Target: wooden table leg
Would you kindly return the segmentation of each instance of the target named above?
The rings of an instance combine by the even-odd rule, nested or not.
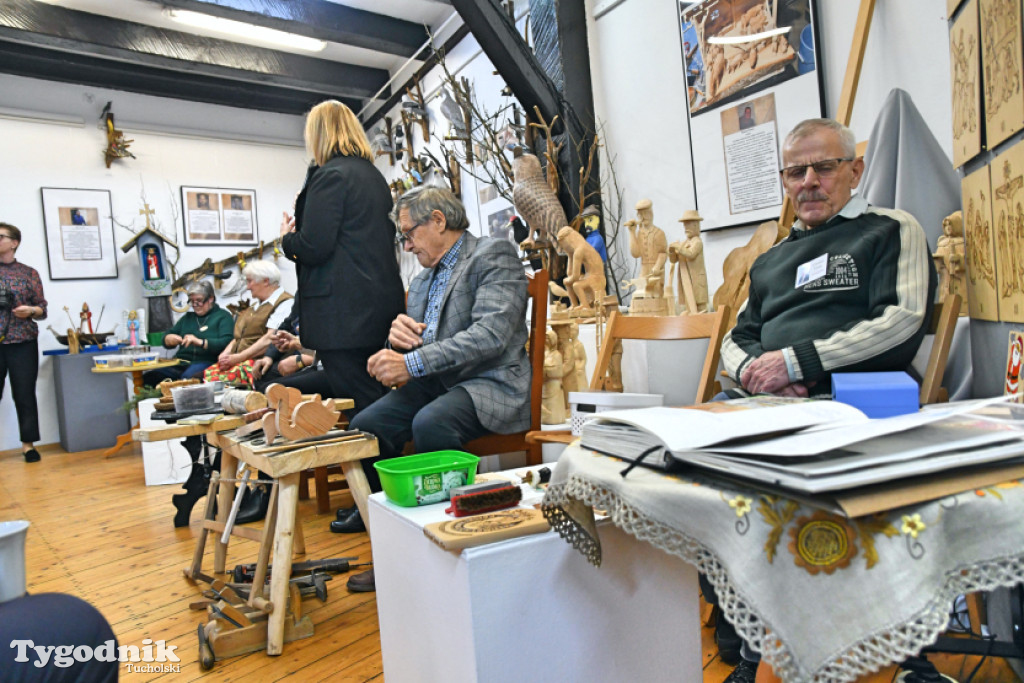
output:
[[[287,614],[287,609],[298,496],[299,472],[279,477],[278,507],[273,558],[274,567],[271,577],[270,599],[274,606],[273,612],[269,615],[268,624],[267,655],[281,655],[283,648],[285,621]]]
[[[226,523],[233,503],[235,488],[229,481],[220,485],[218,494],[217,522]],[[233,480],[237,477],[237,460],[236,456],[229,454],[226,449],[221,449],[221,464],[220,471],[222,480],[226,479]],[[221,535],[217,533],[215,541],[214,573],[225,573],[227,544],[222,541]]]
[[[132,434],[138,427],[139,420],[140,422],[138,404],[135,405],[136,426],[131,428],[127,433],[119,435],[114,446],[103,452],[103,457],[108,458],[112,456],[126,445],[132,442]],[[143,370],[132,370],[131,373],[133,384],[133,395],[136,396],[140,393],[143,387]]]
[[[368,499],[370,492],[369,484],[360,461],[347,461],[341,463],[341,467],[356,505],[369,533],[369,522]]]

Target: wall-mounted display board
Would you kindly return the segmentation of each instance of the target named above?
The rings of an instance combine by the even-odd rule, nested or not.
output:
[[[978,5],[977,0],[969,0],[953,25],[950,34],[950,57],[952,77],[953,167],[959,167],[981,152],[982,139],[980,122],[981,108],[980,48]]]
[[[1024,171],[1024,142],[1019,142],[1007,151],[995,158],[990,165],[992,209],[994,230],[992,236],[995,254],[994,264],[999,302],[999,320],[1013,322],[1024,322],[1024,253],[1021,248],[1024,243]]]
[[[702,231],[778,218],[783,196],[778,171],[780,144],[786,133],[804,119],[822,116],[823,106],[813,0],[706,0],[696,3],[678,2],[683,62],[687,80],[690,141],[696,187],[696,204],[703,218]]]
[[[998,303],[994,262],[994,250],[992,234],[992,217],[991,190],[988,165],[963,178],[962,185],[962,201],[967,257],[967,280],[969,312],[971,318],[998,321]]]
[[[986,125],[986,147],[991,149],[1024,128],[1024,97],[1022,61],[1022,12],[1020,0],[979,0],[982,76]]]
[[[117,255],[114,241],[111,202],[111,196],[109,190],[96,190],[53,188],[41,188],[50,280],[60,280],[118,278]]]
[[[217,245],[255,245],[257,241],[256,204],[255,190],[191,187],[182,186],[182,200],[185,244],[190,246]]]

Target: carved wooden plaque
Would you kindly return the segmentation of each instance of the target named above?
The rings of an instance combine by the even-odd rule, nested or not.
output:
[[[982,77],[986,123],[986,146],[990,149],[1024,127],[1024,90],[1022,86],[1021,0],[980,0],[980,22]]]
[[[998,303],[994,264],[994,251],[992,235],[992,219],[991,190],[989,178],[989,167],[985,166],[964,178],[962,182],[962,200],[967,257],[967,281],[970,318],[998,321]]]
[[[1007,151],[995,158],[990,167],[992,194],[993,239],[995,254],[994,265],[999,303],[999,319],[1011,322],[1024,322],[1024,226],[1024,144],[1017,143]]]
[[[956,10],[956,9],[960,4],[963,0],[947,0],[947,18],[951,17]]]
[[[980,121],[981,107],[980,47],[978,9],[977,0],[969,0],[953,25],[950,34],[950,52],[952,79],[953,160],[955,168],[961,166],[980,152],[982,143]]]

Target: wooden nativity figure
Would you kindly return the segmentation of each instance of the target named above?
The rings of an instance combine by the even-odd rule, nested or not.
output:
[[[575,371],[575,346],[571,337],[571,328],[572,322],[564,312],[549,319],[550,328],[555,331],[558,342],[558,346],[562,359],[562,377],[561,381],[563,394],[563,405],[567,411],[569,407],[568,396],[570,392],[585,390],[586,384],[579,386]]]
[[[664,231],[653,224],[653,214],[651,199],[642,199],[636,204],[637,218],[626,222],[630,237],[630,250],[632,257],[640,259],[641,265],[639,277],[625,283],[636,285],[630,305],[630,313],[648,315],[668,315],[668,310],[664,295],[664,275],[667,258],[667,241]]]
[[[938,299],[942,300],[954,294],[959,294],[964,302],[966,299],[966,292],[965,243],[963,232],[962,211],[957,211],[947,216],[943,221],[943,235],[938,239],[936,251],[932,255],[939,276]],[[968,315],[968,308],[965,303],[960,309],[960,315]]]
[[[680,308],[687,313],[700,313],[708,311],[708,288],[702,241],[700,235],[700,223],[702,219],[697,211],[692,209],[684,212],[683,217],[678,220],[684,224],[686,240],[674,242],[668,247],[668,261],[674,265]]]
[[[544,378],[542,389],[541,424],[563,424],[566,420],[566,410],[562,386],[563,368],[562,356],[559,350],[557,334],[551,329],[547,329],[545,339]]]
[[[567,274],[564,280],[566,293],[571,302],[570,317],[593,317],[596,312],[595,305],[599,303],[605,292],[606,280],[603,261],[594,247],[581,235],[571,227],[565,226],[558,231],[557,240],[560,251],[567,255]]]
[[[139,213],[145,216],[146,226],[121,247],[124,254],[134,247],[137,251],[140,265],[142,294],[147,301],[149,327],[151,331],[161,331],[170,328],[173,322],[169,299],[171,292],[171,275],[165,252],[165,245],[169,245],[177,249],[177,244],[152,227],[150,218],[154,211],[146,203]]]

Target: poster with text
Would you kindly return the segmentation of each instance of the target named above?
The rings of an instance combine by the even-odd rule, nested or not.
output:
[[[256,202],[254,190],[190,187],[182,186],[182,198],[185,244],[191,246],[214,245],[231,245],[248,246],[257,244]]]
[[[43,210],[50,278],[54,280],[73,279],[117,278],[117,261],[114,241],[110,193],[106,190],[92,190],[49,188],[42,188]]]
[[[822,116],[822,90],[818,65],[814,3],[810,0],[705,0],[696,4],[678,3],[683,64],[687,79],[690,138],[698,208],[703,218],[702,231],[778,218],[784,198],[778,176],[781,143],[786,133],[802,120]],[[770,153],[765,147],[772,137],[776,148]],[[761,124],[755,124],[760,109],[765,109]],[[767,166],[772,157],[777,161],[773,169]],[[751,108],[749,118],[743,117],[747,107]],[[772,111],[770,124],[766,107]]]

